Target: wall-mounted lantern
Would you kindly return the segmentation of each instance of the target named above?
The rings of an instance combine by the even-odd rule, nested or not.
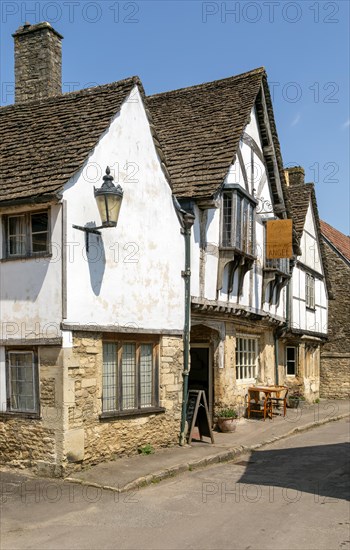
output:
[[[102,223],[102,225],[97,227],[86,227],[73,225],[74,228],[85,232],[86,236],[86,248],[88,253],[89,246],[89,242],[88,238],[90,233],[101,235],[100,229],[111,227],[116,227],[118,221],[120,209],[123,197],[123,190],[119,184],[116,187],[113,182],[113,177],[110,173],[110,169],[107,165],[106,171],[106,175],[102,176],[104,181],[100,189],[94,188],[94,194],[98,208]]]

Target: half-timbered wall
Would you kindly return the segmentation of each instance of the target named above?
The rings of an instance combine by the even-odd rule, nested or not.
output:
[[[234,276],[232,292],[228,293],[228,267],[224,269],[222,289],[217,290],[218,278],[219,250],[222,239],[222,195],[218,198],[216,208],[202,209],[195,207],[196,218],[192,238],[192,272],[191,295],[208,300],[241,305],[252,311],[265,311],[282,318],[285,312],[285,289],[282,290],[279,302],[273,299],[270,305],[266,300],[266,296],[262,297],[263,270],[265,258],[265,225],[264,221],[274,217],[271,204],[272,198],[267,171],[265,167],[255,107],[251,113],[251,119],[243,134],[235,163],[231,166],[225,179],[224,188],[230,189],[232,185],[238,185],[251,197],[257,199],[259,205],[264,205],[265,214],[255,214],[255,251],[256,259],[251,270],[246,273],[241,294],[237,296],[238,282],[238,271]]]

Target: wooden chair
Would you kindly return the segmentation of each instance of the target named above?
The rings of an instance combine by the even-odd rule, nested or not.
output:
[[[273,410],[280,409],[281,404],[283,407],[283,415],[285,418],[286,414],[287,403],[288,391],[289,391],[288,387],[282,387],[280,392],[279,392],[275,395],[271,395],[271,411],[273,414]]]
[[[247,414],[249,420],[251,412],[262,414],[265,422],[267,414],[271,419],[272,415],[271,399],[269,395],[265,395],[261,400],[260,397],[260,392],[256,390],[252,389],[248,389],[248,393]]]

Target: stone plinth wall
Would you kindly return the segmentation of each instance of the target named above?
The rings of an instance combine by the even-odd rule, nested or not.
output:
[[[339,398],[348,398],[350,390],[350,301],[349,297],[350,281],[350,266],[346,264],[345,260],[340,256],[325,242],[325,248],[328,264],[334,300],[329,300],[328,326],[329,326],[327,343],[323,347],[321,353],[321,365],[320,396],[332,399]]]
[[[224,332],[205,326],[204,322],[191,328],[191,344],[195,343],[210,344],[212,364],[208,367],[213,369],[214,401],[213,411],[214,417],[219,409],[235,407],[241,415],[245,414],[247,389],[251,385],[256,381],[236,380],[236,340],[238,336],[250,336],[258,339],[257,380],[262,383],[274,383],[274,348],[273,329],[256,322],[225,322]],[[220,356],[220,348],[223,342],[223,357]],[[215,319],[207,321],[214,327]],[[216,322],[219,330],[219,322]]]
[[[321,355],[321,378],[320,382],[321,392],[321,397],[332,399],[345,399],[350,397],[350,354],[339,355],[337,356],[329,354],[330,355]]]
[[[53,476],[61,474],[63,430],[62,390],[63,372],[61,348],[47,347],[38,347],[39,375],[39,389],[40,411],[37,417],[32,417],[22,414],[0,414],[0,462],[22,467],[36,467],[38,473]]]
[[[7,417],[2,414],[0,422],[0,436],[1,458],[1,463],[10,463],[16,466],[31,466],[36,465],[37,461],[43,461],[54,464],[56,457],[56,453],[55,430],[43,426],[44,422],[40,420],[16,417]]]
[[[244,415],[246,411],[248,387],[259,383],[270,384],[274,382],[274,343],[272,330],[256,323],[244,324],[233,324],[231,329],[227,326],[226,340],[225,344],[227,352],[226,357],[225,369],[229,377],[227,381],[231,391],[227,391],[221,397],[220,402],[220,406],[233,406],[238,409],[239,415]],[[244,380],[236,378],[236,338],[248,336],[258,339],[257,375],[255,380]]]
[[[159,406],[165,408],[165,412],[145,413],[141,415],[101,418],[102,404],[103,335],[95,333],[74,333],[74,345],[70,359],[66,361],[68,376],[67,388],[70,397],[66,405],[68,409],[68,429],[65,435],[65,470],[69,471],[124,455],[136,454],[139,447],[150,444],[154,447],[168,446],[178,443],[180,426],[182,391],[183,346],[181,337],[166,336],[159,338]]]
[[[285,342],[282,351],[280,347],[280,357],[283,362],[283,366],[279,371],[280,374],[279,379],[280,384],[288,386],[289,390],[289,395],[293,395],[293,393],[297,392],[304,397],[307,402],[312,403],[319,398],[320,376],[320,344],[313,342],[300,343],[299,339]],[[284,364],[285,352],[285,346],[292,346],[297,348],[297,353],[296,376],[286,376],[286,367]]]

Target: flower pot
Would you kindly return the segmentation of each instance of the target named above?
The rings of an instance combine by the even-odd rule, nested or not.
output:
[[[222,417],[218,417],[217,419],[217,423],[219,428],[221,432],[226,433],[233,432],[236,430],[237,418]]]
[[[288,407],[291,408],[298,408],[300,400],[299,401],[299,397],[289,397],[288,402]]]

